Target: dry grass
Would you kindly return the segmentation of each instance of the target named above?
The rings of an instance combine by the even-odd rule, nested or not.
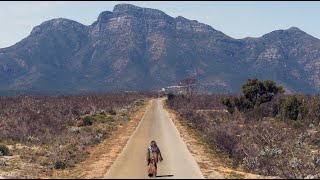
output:
[[[120,127],[128,123],[132,114],[142,107],[146,99],[153,96],[150,94],[120,94],[116,96],[111,94],[107,95],[78,96],[70,97],[30,97],[0,98],[0,104],[4,107],[2,113],[0,124],[0,129],[5,130],[0,132],[1,142],[9,145],[14,158],[10,159],[8,167],[0,168],[0,175],[9,178],[38,178],[41,176],[51,177],[54,171],[55,163],[59,161],[65,162],[67,169],[73,168],[78,164],[88,158],[93,147],[102,142],[109,137]],[[92,126],[74,127],[76,119],[82,119],[86,117],[92,121]],[[14,132],[11,128],[18,126],[18,122],[24,120],[29,121],[29,124],[22,123],[25,127],[18,129]],[[13,109],[13,107],[22,107],[19,109]],[[23,134],[30,134],[24,138]],[[15,124],[14,127],[10,124]]]
[[[242,172],[239,170],[233,169],[231,164],[232,160],[227,156],[218,151],[210,145],[202,134],[189,124],[180,117],[178,113],[170,109],[164,104],[164,106],[169,113],[171,118],[179,131],[183,140],[186,144],[189,150],[197,162],[205,178],[212,179],[243,179],[257,179],[274,178],[272,177],[268,177],[255,174],[248,173]]]
[[[230,168],[239,171],[268,176],[278,176],[282,178],[293,178],[316,177],[320,174],[320,167],[316,160],[319,156],[320,143],[317,139],[319,138],[319,126],[316,126],[311,129],[305,124],[296,122],[283,122],[271,117],[261,117],[261,114],[254,114],[258,112],[236,112],[232,114],[223,112],[223,107],[219,106],[219,96],[215,95],[207,96],[205,99],[202,94],[199,98],[195,96],[191,98],[180,96],[175,97],[171,102],[167,100],[167,105],[176,112],[178,117],[184,126],[194,130],[208,145],[205,149],[214,149],[215,152],[209,154],[216,155],[217,151],[220,156],[215,156],[216,162],[222,162],[222,169],[229,169],[225,171],[235,173],[235,170],[229,171]],[[201,166],[206,167],[210,167],[219,166],[219,163],[211,165],[205,165],[206,160],[199,160]],[[190,150],[194,148],[199,149],[195,143]],[[198,111],[204,109],[210,109],[210,111]],[[213,158],[207,162],[214,162]]]

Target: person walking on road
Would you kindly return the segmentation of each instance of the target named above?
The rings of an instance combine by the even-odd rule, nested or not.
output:
[[[155,142],[154,140],[150,142],[150,147],[148,147],[147,155],[146,160],[147,158],[147,169],[148,175],[149,177],[156,176],[157,176],[157,164],[160,160],[160,163],[163,159],[162,155],[161,154],[160,148],[157,146],[156,141]]]

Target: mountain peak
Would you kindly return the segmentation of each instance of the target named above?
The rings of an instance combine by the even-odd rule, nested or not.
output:
[[[39,25],[33,28],[30,34],[31,35],[36,35],[48,30],[63,30],[72,28],[75,29],[80,29],[85,27],[86,26],[76,21],[64,18],[56,18],[54,19],[53,19],[46,21]]]
[[[113,11],[115,13],[123,13],[132,12],[141,11],[143,8],[130,4],[127,4],[123,3],[121,4],[115,5]]]
[[[290,27],[290,28],[286,30],[289,31],[300,32],[304,32],[302,30],[297,27],[293,26],[294,27]]]
[[[57,27],[61,26],[65,26],[76,25],[74,24],[78,25],[82,25],[82,24],[76,21],[64,18],[56,18],[46,21],[39,25],[40,26],[46,27],[49,26]]]
[[[288,29],[281,29],[273,31],[262,36],[263,37],[273,38],[274,37],[296,37],[301,36],[303,37],[308,36],[312,36],[310,35],[298,28],[293,26]]]
[[[113,14],[118,15],[132,15],[140,17],[144,16],[153,18],[158,17],[162,17],[171,18],[167,14],[160,10],[156,9],[148,8],[144,8],[136,6],[131,4],[127,4],[123,3],[124,4],[119,4],[115,6],[113,10]]]
[[[98,17],[98,21],[101,21],[99,22],[104,21],[105,21],[110,17],[112,16],[112,12],[108,11],[103,11],[105,12],[100,13]]]

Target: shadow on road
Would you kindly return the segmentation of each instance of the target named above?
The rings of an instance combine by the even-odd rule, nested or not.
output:
[[[175,175],[173,175],[158,175],[155,177],[171,177]]]

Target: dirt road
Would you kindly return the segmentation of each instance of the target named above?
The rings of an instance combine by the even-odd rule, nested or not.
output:
[[[128,141],[125,147],[107,173],[104,178],[150,178],[147,176],[146,167],[145,156],[147,152],[147,149],[151,140],[155,140],[157,143],[162,153],[164,160],[158,164],[158,176],[165,175],[174,175],[167,178],[204,178],[204,177],[198,165],[187,148],[184,142],[183,142],[177,129],[170,118],[168,114],[163,108],[161,104],[161,100],[157,99],[152,102],[151,108],[144,114],[143,118],[137,128]]]

